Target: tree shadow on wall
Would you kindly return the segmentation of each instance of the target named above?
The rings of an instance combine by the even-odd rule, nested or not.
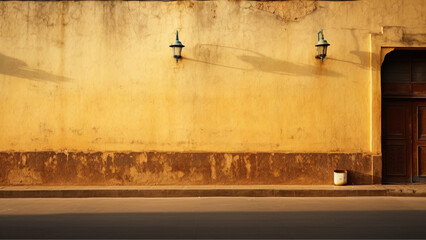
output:
[[[32,80],[40,81],[61,82],[72,80],[73,79],[63,76],[57,75],[38,69],[28,66],[28,64],[21,60],[11,57],[5,55],[0,53],[0,74]]]
[[[196,46],[196,55],[201,56],[210,56],[204,59],[187,59],[189,60],[222,67],[241,70],[253,70],[282,75],[307,76],[314,76],[323,75],[331,77],[339,77],[344,76],[337,72],[319,66],[290,62],[279,59],[275,59],[251,50],[232,47],[209,44],[200,44]],[[227,51],[238,59],[245,63],[251,64],[251,68],[246,65],[228,65],[224,63],[219,63],[215,57],[210,57],[216,52],[225,52]]]

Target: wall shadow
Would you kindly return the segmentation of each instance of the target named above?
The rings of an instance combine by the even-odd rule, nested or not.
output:
[[[372,180],[373,178],[374,177],[370,174],[366,174],[362,172],[357,171],[353,171],[349,170],[348,173],[348,177],[347,182],[348,180],[348,185],[366,185],[373,184]]]
[[[69,81],[73,79],[63,76],[57,75],[38,69],[29,67],[28,64],[21,60],[11,57],[5,55],[0,53],[0,74],[32,80],[39,81],[62,82]]]
[[[222,64],[210,62],[210,61],[201,60],[185,57],[180,58],[184,61],[190,61],[195,62],[202,63],[215,66],[222,67],[230,69],[239,70],[247,70],[249,69],[238,67],[230,66]]]
[[[426,235],[425,221],[426,217],[426,210],[407,210],[357,211],[348,211],[254,212],[184,212],[107,213],[91,214],[87,213],[73,214],[25,215],[0,215],[0,238],[30,238],[34,239],[51,238],[66,238],[71,239],[86,238],[124,239],[129,238],[174,239],[180,238],[189,239],[205,239],[236,238],[240,239],[313,238],[343,239],[354,238],[398,238],[402,239],[415,238],[425,239]]]
[[[255,51],[233,47],[209,44],[199,44],[195,46],[195,51],[197,56],[207,56],[203,59],[196,59],[186,58],[187,60],[222,67],[231,69],[253,71],[260,71],[275,74],[293,76],[319,76],[323,75],[331,77],[342,77],[342,74],[323,67],[319,64],[315,66],[306,64],[302,64],[290,62],[279,59],[275,59],[267,56]],[[234,65],[226,65],[215,61],[215,57],[210,57],[216,52],[223,52],[225,51],[231,51],[231,54],[244,63],[248,64],[252,67],[245,67]]]
[[[249,63],[254,69],[265,72],[279,74],[283,75],[306,76],[314,76],[325,75],[331,77],[339,77],[344,76],[337,72],[327,69],[325,69],[319,66],[315,66],[304,64],[299,64],[281,60],[274,59],[260,54],[258,56],[248,55],[241,55],[237,57],[245,62]]]
[[[331,57],[327,57],[328,60],[343,62],[355,65],[356,66],[365,69],[369,69],[370,67],[370,52],[360,51],[350,51],[350,53],[358,57],[359,61],[358,62],[348,61]],[[377,55],[378,54],[373,53],[371,57],[375,58]]]

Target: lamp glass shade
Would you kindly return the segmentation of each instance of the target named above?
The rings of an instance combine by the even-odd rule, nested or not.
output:
[[[323,57],[325,57],[327,53],[327,45],[319,45],[318,47],[317,45],[318,51],[318,56]]]
[[[181,56],[182,46],[173,46],[173,53],[175,58],[180,58]]]

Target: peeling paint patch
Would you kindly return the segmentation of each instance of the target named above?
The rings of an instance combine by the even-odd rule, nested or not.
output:
[[[252,3],[250,2],[247,8],[251,10],[256,10],[266,12],[274,15],[278,19],[285,22],[299,21],[301,19],[311,14],[316,11],[318,7],[318,3],[315,1],[260,1]]]
[[[209,160],[210,167],[211,171],[211,178],[212,180],[216,180],[217,176],[216,175],[216,161],[213,155],[210,155]]]
[[[25,166],[26,164],[26,156],[24,153],[21,158],[22,165]]]
[[[225,160],[223,168],[223,172],[227,174],[231,173],[230,172],[231,167],[233,159],[232,156],[232,154],[225,154],[224,156]]]
[[[13,169],[9,172],[8,177],[8,178],[10,185],[33,185],[42,184],[42,179],[40,173],[37,172],[27,167],[26,168],[18,169]]]
[[[247,154],[245,157],[244,155],[244,159],[246,170],[246,178],[248,179],[250,178],[251,168],[251,164],[249,160],[249,156]]]
[[[138,154],[136,157],[137,160],[140,165],[141,165],[148,162],[147,154],[145,153],[140,153],[142,154]]]

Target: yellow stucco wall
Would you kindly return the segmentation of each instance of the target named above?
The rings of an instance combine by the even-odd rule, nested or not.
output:
[[[127,2],[107,1],[50,2],[14,1],[0,2],[0,151],[105,151],[278,152],[377,152],[371,141],[380,141],[380,137],[372,135],[373,130],[372,104],[371,33],[380,33],[383,25],[426,29],[426,0],[365,0],[361,1],[168,1]],[[320,28],[324,29],[325,38],[332,45],[323,64],[315,58],[317,33]],[[183,51],[183,59],[176,65],[169,46],[174,40],[176,30],[180,30],[180,39],[186,46]]]

